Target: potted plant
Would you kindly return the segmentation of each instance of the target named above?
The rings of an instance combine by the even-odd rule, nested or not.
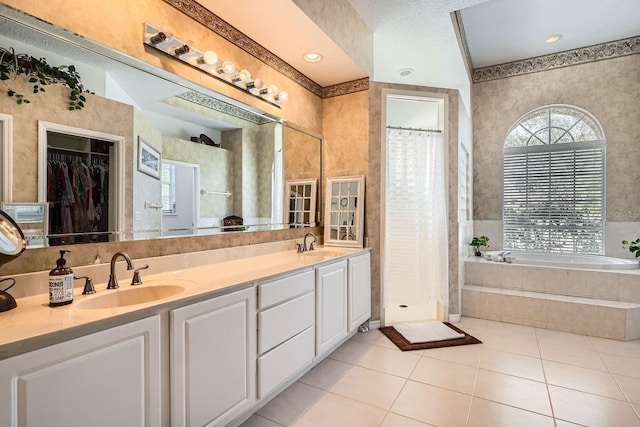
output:
[[[475,248],[474,256],[481,256],[480,247],[488,247],[489,237],[483,235],[478,237],[473,237],[472,241],[469,244]]]
[[[15,78],[21,74],[28,78],[29,83],[33,84],[32,91],[34,95],[45,91],[45,86],[52,84],[60,84],[66,86],[70,89],[68,110],[79,110],[83,108],[87,98],[82,93],[92,93],[83,87],[79,74],[73,65],[50,66],[43,57],[39,59],[27,54],[15,53],[13,48],[7,49],[0,47],[0,80],[5,86],[7,95],[15,99],[18,104],[30,103],[29,99],[23,94],[17,92],[9,86],[8,82],[11,77]]]
[[[632,253],[633,253],[636,258],[640,257],[640,238],[636,238],[638,239],[628,242],[630,241],[624,240],[622,242],[623,248],[627,249]]]

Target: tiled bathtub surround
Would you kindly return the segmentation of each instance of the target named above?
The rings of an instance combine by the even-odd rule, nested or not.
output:
[[[473,317],[519,324],[621,340],[631,340],[640,338],[640,270],[622,271],[602,271],[569,269],[496,263],[471,257],[465,264],[465,283],[462,301],[463,315]]]

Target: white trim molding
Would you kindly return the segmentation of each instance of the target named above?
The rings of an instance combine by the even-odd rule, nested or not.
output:
[[[0,121],[2,124],[0,140],[0,149],[2,154],[1,175],[2,173],[1,180],[2,185],[0,189],[1,193],[0,197],[2,201],[8,202],[12,201],[12,168],[13,126],[13,119],[11,115],[0,113]]]

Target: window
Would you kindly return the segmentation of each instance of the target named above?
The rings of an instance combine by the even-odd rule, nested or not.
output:
[[[172,215],[176,214],[176,200],[175,202],[176,194],[176,169],[174,164],[169,164],[163,161],[161,172],[161,190],[162,214],[167,215]]]
[[[536,109],[526,114],[511,127],[505,140],[503,155],[503,236],[505,249],[541,252],[604,254],[605,194],[605,139],[602,129],[596,119],[587,112],[576,107],[561,105],[551,105]]]

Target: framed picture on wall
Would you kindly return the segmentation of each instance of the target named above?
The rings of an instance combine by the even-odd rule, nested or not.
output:
[[[159,180],[160,178],[161,162],[160,153],[147,144],[141,137],[138,137],[138,171],[139,171]]]

